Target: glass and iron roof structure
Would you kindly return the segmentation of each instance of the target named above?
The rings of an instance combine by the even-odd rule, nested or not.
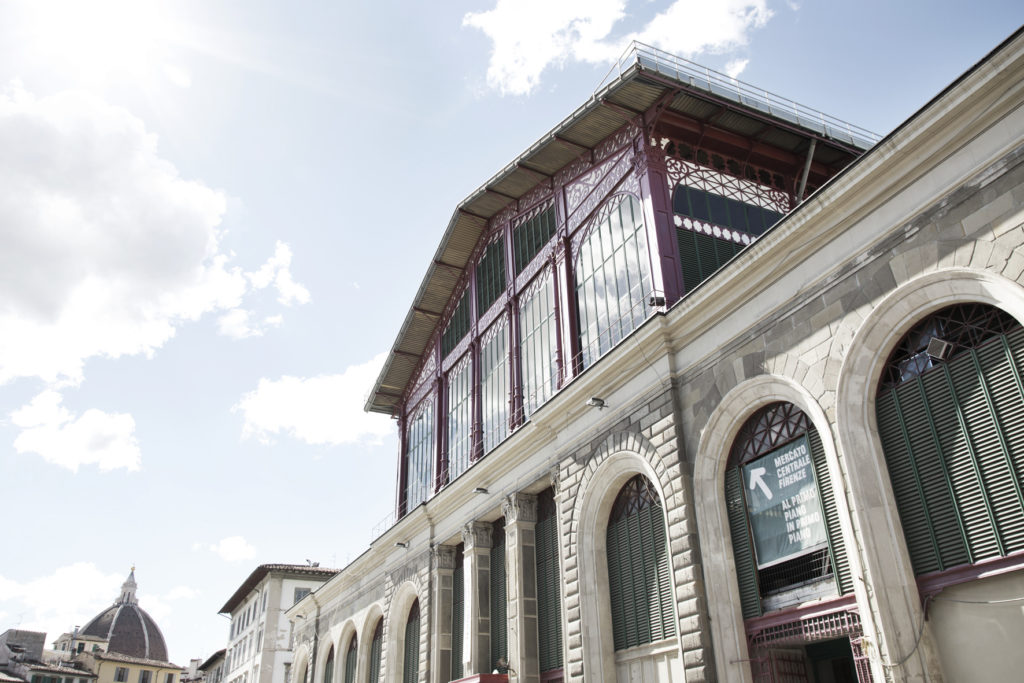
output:
[[[541,184],[551,184],[557,171],[594,150],[600,142],[628,123],[642,118],[645,128],[657,127],[677,137],[696,136],[714,138],[720,149],[734,150],[736,155],[766,166],[807,167],[811,187],[818,187],[878,142],[879,136],[858,127],[649,46],[633,43],[605,77],[592,97],[462,201],[454,211],[365,407],[366,411],[397,415],[405,394],[439,325],[445,324],[444,313],[482,235],[487,231],[488,221]]]

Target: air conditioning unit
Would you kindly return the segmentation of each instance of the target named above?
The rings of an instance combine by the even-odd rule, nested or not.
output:
[[[953,350],[953,343],[934,337],[929,340],[926,350],[927,355],[936,360],[946,360]]]

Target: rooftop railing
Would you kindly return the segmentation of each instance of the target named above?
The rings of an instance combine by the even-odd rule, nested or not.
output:
[[[646,71],[654,72],[686,84],[693,88],[756,110],[814,132],[827,138],[865,150],[871,147],[881,139],[880,135],[738,80],[657,48],[633,41],[597,87],[597,93],[622,76],[635,65]]]

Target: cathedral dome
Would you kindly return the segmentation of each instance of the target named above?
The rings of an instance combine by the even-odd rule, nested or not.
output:
[[[121,594],[113,605],[96,616],[79,632],[83,635],[94,636],[108,641],[107,651],[133,657],[163,661],[168,661],[167,647],[163,635],[153,619],[146,611],[139,607],[135,594],[137,586],[135,580],[133,567],[129,577],[122,586]]]

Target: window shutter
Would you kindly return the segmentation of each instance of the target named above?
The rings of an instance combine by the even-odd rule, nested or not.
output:
[[[345,672],[344,683],[355,683],[355,674],[357,663],[357,640],[354,634],[350,641],[349,647],[346,653],[345,664]]]
[[[456,548],[455,559],[455,566],[453,574],[452,611],[451,670],[453,679],[463,678],[463,643],[464,613],[464,560],[462,543]]]
[[[499,520],[493,524],[492,539],[492,547],[490,553],[490,598],[491,650],[491,664],[492,670],[499,659],[508,659],[507,643],[507,600],[505,554],[505,533],[503,520]]]
[[[537,592],[538,600],[538,627],[540,671],[547,671],[559,668],[563,666],[562,645],[560,577],[558,558],[557,512],[553,491],[548,488],[538,496],[538,520],[535,528]]]
[[[614,506],[608,524],[606,548],[615,649],[619,650],[670,637],[676,633],[672,596],[671,575],[667,549],[664,512],[659,500],[653,497],[646,480],[641,476],[642,485],[635,485],[633,479],[625,486]],[[634,503],[627,505],[619,513],[620,503],[624,495],[635,495],[634,487],[643,491]]]
[[[970,348],[915,377],[906,379],[880,396],[875,402],[880,434],[906,540],[916,575],[924,574],[1024,549],[1024,456],[1024,386],[1021,381],[1021,369],[1024,358],[1024,329],[1018,328],[1004,335],[997,335],[976,348]]]
[[[690,291],[709,277],[744,248],[742,244],[685,229],[677,229],[677,240],[684,284],[686,291]]]
[[[420,616],[418,601],[413,604],[405,628],[405,646],[403,668],[403,683],[418,683]]]
[[[369,667],[368,683],[378,683],[380,678],[380,669],[382,650],[382,632],[383,620],[379,619],[371,643]]]
[[[741,602],[743,617],[748,618],[756,617],[762,614],[756,569],[749,529],[745,503],[742,494],[742,486],[740,470],[734,466],[726,471],[725,484],[726,502]]]
[[[835,578],[840,595],[845,595],[853,592],[853,582],[834,493],[828,470],[822,441],[816,429],[812,429],[808,434],[815,476],[825,520],[830,554]]]

